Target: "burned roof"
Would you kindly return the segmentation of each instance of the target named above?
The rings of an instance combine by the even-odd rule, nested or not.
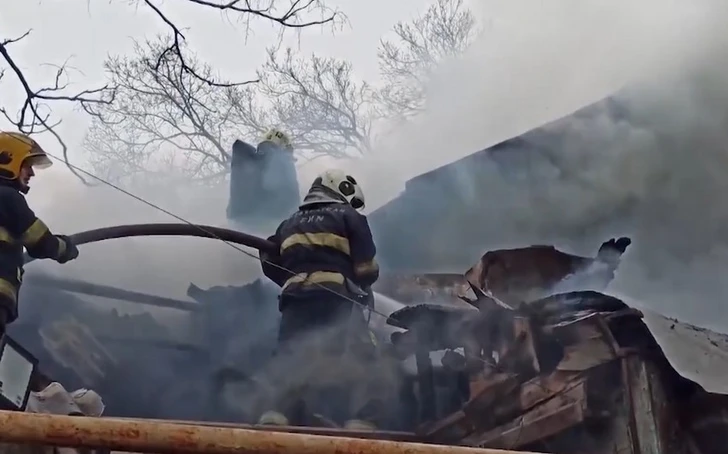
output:
[[[494,246],[478,226],[497,224],[498,220],[491,217],[488,201],[480,195],[488,193],[489,175],[496,174],[512,180],[516,185],[531,184],[534,191],[542,190],[540,185],[549,183],[539,181],[535,167],[551,168],[556,175],[561,171],[552,161],[554,152],[559,151],[573,124],[603,115],[616,119],[624,118],[627,114],[621,99],[617,95],[589,105],[567,116],[482,150],[413,178],[406,183],[405,190],[396,197],[370,214],[369,218],[378,246],[379,261],[391,271],[402,270],[408,272],[424,265],[438,263],[438,269],[428,269],[423,271],[456,272],[474,261],[473,251],[480,251]],[[605,218],[589,229],[577,228],[562,234],[574,241],[592,241],[610,228],[610,214],[605,214]],[[584,147],[593,145],[585,142]],[[402,235],[404,229],[408,234]]]

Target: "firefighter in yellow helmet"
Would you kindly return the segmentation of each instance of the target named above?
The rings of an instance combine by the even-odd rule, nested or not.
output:
[[[34,213],[29,207],[24,196],[30,190],[29,181],[35,174],[35,169],[46,168],[53,164],[37,142],[24,134],[0,131],[0,336],[4,335],[6,325],[18,317],[18,296],[23,274],[23,247],[33,258],[50,258],[62,264],[78,257],[78,250],[68,237],[51,233],[48,228]]]

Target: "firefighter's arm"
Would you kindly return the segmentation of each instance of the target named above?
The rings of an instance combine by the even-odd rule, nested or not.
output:
[[[282,287],[283,285],[290,276],[288,272],[284,270],[280,267],[280,255],[276,252],[280,250],[280,242],[278,232],[277,233],[267,238],[267,240],[272,242],[277,246],[277,251],[259,251],[259,257],[263,273],[267,277],[279,286]]]
[[[15,235],[20,238],[29,255],[37,259],[48,258],[64,263],[77,257],[78,250],[68,237],[52,234],[43,221],[36,216],[22,195],[14,192],[9,198],[9,212],[13,213],[11,217],[14,221],[11,227]]]
[[[376,253],[376,248],[370,228],[366,217],[358,213],[354,212],[347,218],[347,225],[349,232],[350,253],[354,263],[354,269],[357,280],[357,284],[364,288],[370,287],[379,278],[379,267],[375,259]]]
[[[245,164],[252,157],[256,156],[256,148],[248,143],[241,140],[236,140],[232,147],[231,166],[236,167]]]

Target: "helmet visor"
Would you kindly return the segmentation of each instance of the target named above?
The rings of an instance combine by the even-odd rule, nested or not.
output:
[[[39,153],[35,154],[30,154],[24,161],[23,165],[28,165],[36,169],[45,169],[51,166],[53,163],[48,157],[45,153]]]
[[[353,208],[358,210],[363,209],[365,205],[364,201],[360,198],[359,197],[355,197],[351,199],[350,203]]]

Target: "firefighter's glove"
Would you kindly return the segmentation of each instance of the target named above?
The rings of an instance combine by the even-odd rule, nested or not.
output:
[[[62,264],[77,258],[79,254],[79,250],[73,242],[68,236],[64,235],[57,235],[58,239],[65,243],[65,247],[62,251],[57,261]]]

